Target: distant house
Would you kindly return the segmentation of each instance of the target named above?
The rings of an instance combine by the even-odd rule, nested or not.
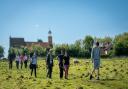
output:
[[[111,42],[101,42],[100,41],[99,46],[101,49],[101,55],[108,55],[108,53],[111,49],[112,51],[113,46]],[[96,42],[97,42],[96,37],[93,44],[94,46]]]
[[[101,55],[108,55],[108,53],[113,47],[112,43],[106,42],[104,43],[100,43],[101,53]]]
[[[52,38],[51,32],[52,33],[50,30],[48,33],[48,42],[29,42],[24,40],[24,38],[10,37],[9,42],[10,40],[10,47],[19,48],[23,46],[30,47],[33,45],[37,45],[41,46],[45,48],[52,48],[53,47]]]

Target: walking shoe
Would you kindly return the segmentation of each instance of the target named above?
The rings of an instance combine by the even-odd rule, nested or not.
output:
[[[93,77],[92,74],[91,76],[90,74],[90,81]]]
[[[100,80],[99,76],[98,78],[97,76],[96,80]]]

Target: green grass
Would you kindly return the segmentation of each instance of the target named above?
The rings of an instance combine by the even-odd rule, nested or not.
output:
[[[71,63],[69,71],[69,80],[62,79],[61,81],[59,78],[59,73],[58,64],[57,60],[54,61],[53,74],[53,75],[52,79],[47,79],[46,76],[46,70],[45,61],[40,59],[38,61],[37,78],[34,78],[34,74],[31,78],[30,74],[30,70],[29,68],[27,69],[23,68],[21,71],[21,69],[17,70],[15,66],[15,62],[12,64],[14,65],[12,70],[9,70],[8,67],[8,62],[6,61],[0,61],[0,89],[128,89],[128,60],[120,58],[121,59],[102,59],[101,61],[100,76],[100,80],[89,80],[89,73],[91,72],[92,68],[92,64],[90,60],[80,60],[80,62],[78,65],[74,65],[73,62],[73,60],[71,60]]]

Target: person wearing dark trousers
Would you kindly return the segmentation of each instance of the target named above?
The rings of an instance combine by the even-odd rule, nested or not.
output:
[[[27,67],[28,57],[26,53],[25,52],[24,61],[24,65],[26,69]]]
[[[20,54],[17,54],[16,59],[16,68],[19,69],[19,65],[20,59]]]
[[[65,75],[65,79],[68,79],[68,73],[70,62],[70,57],[67,52],[65,52],[64,59],[64,65]]]
[[[32,64],[31,73],[31,77],[33,73],[33,69],[34,71],[35,77],[37,77],[36,71],[37,65],[37,56],[35,51],[31,59],[31,66]]]
[[[59,67],[60,73],[60,79],[64,78],[63,77],[64,66],[63,59],[64,57],[62,49],[61,52],[58,56]]]
[[[50,49],[47,55],[46,60],[47,73],[47,77],[50,78],[52,78],[52,73],[53,63],[53,59],[52,50]]]
[[[14,60],[16,56],[14,52],[14,50],[9,49],[9,53],[8,57],[9,63],[9,69],[12,69],[13,64],[13,60]]]

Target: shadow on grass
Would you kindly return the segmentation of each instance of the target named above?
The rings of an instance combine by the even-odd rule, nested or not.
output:
[[[119,79],[110,78],[112,79],[101,79],[98,81],[115,81]]]

